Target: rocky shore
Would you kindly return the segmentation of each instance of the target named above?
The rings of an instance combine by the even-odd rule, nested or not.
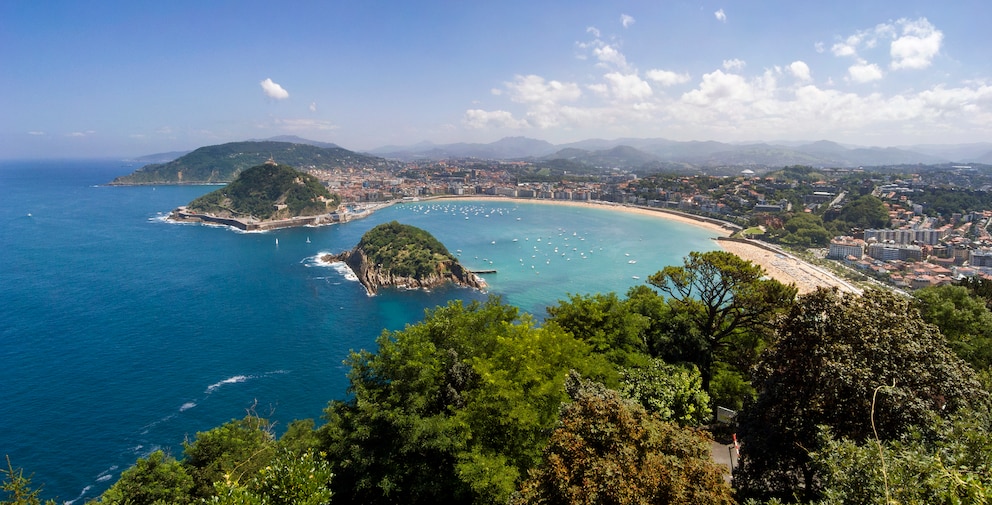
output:
[[[360,248],[355,249],[338,254],[328,254],[321,257],[321,261],[329,263],[340,262],[345,262],[354,273],[369,295],[374,295],[381,287],[396,287],[410,289],[432,289],[450,283],[482,290],[486,290],[486,282],[456,261],[442,263],[436,272],[421,277],[399,276],[372,263]]]

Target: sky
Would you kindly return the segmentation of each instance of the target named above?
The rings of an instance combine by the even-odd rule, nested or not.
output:
[[[93,1],[5,0],[0,3],[0,159],[138,156],[242,140],[294,135],[357,150],[419,143],[492,142],[508,136],[524,136],[559,144],[594,138],[657,138],[732,142],[825,140],[867,146],[992,142],[992,29],[992,3],[985,0],[677,1],[512,0],[508,1],[246,0]]]

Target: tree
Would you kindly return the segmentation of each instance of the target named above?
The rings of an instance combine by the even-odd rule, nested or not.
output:
[[[992,503],[992,475],[988,470],[992,465],[992,421],[987,405],[974,409],[964,409],[947,419],[934,419],[926,434],[919,430],[914,430],[897,440],[878,443],[874,441],[858,442],[847,439],[838,439],[825,432],[823,449],[811,455],[822,474],[823,497],[818,503],[825,505],[856,503],[885,505],[892,503]]]
[[[982,299],[972,295],[965,286],[944,285],[917,290],[914,295],[917,301],[916,305],[923,319],[929,323],[936,325],[947,339],[947,343],[956,354],[978,370],[983,370],[992,366],[992,314]]]
[[[670,312],[685,330],[672,335],[673,348],[666,352],[696,365],[701,372],[703,389],[708,391],[713,374],[713,365],[720,353],[740,341],[751,341],[764,332],[775,314],[786,309],[793,303],[797,290],[794,285],[785,285],[773,279],[767,279],[762,268],[729,252],[721,251],[693,252],[685,259],[683,266],[670,266],[650,276],[648,282],[669,296]]]
[[[642,356],[647,354],[648,348],[645,332],[648,328],[650,323],[647,317],[636,312],[628,301],[619,299],[615,293],[582,296],[578,295],[570,295],[568,301],[559,301],[557,305],[547,307],[548,318],[544,324],[556,324],[576,337],[590,344],[594,351],[605,354],[610,361],[619,365],[628,366],[637,363],[644,363]]]
[[[39,497],[41,490],[40,488],[36,489],[31,489],[31,476],[24,476],[23,469],[14,469],[10,461],[9,457],[6,458],[7,468],[5,469],[0,468],[0,472],[3,476],[2,484],[0,482],[0,488],[6,496],[0,503],[0,505],[43,505],[55,505],[56,501],[52,500],[42,501]]]
[[[194,502],[191,494],[194,484],[193,480],[182,465],[174,458],[167,456],[160,450],[152,453],[146,458],[139,458],[134,466],[123,472],[116,483],[103,493],[100,499],[100,504],[125,505],[182,504]]]
[[[710,397],[702,388],[700,372],[694,366],[670,365],[659,359],[652,359],[647,366],[621,369],[619,392],[628,398],[638,403],[649,412],[657,415],[661,420],[673,422],[683,426],[697,426],[710,422],[713,411],[709,408]]]
[[[743,443],[740,466],[735,475],[736,484],[744,497],[788,497],[800,492],[808,501],[820,494],[818,472],[809,455],[819,449],[820,427],[828,427],[834,436],[859,442],[877,437],[893,441],[912,427],[925,427],[934,416],[948,415],[984,396],[972,370],[946,347],[936,327],[925,323],[909,301],[891,293],[874,290],[860,296],[839,294],[822,288],[801,298],[786,317],[781,320],[774,343],[764,352],[751,381],[759,392],[756,402],[740,412],[738,433]]]
[[[253,415],[249,415],[242,419],[230,421],[220,426],[204,432],[199,432],[192,443],[184,443],[185,458],[182,462],[194,480],[194,497],[209,498],[215,494],[215,483],[221,482],[238,483],[251,476],[267,465],[275,454],[277,447],[268,421]]]
[[[329,483],[332,477],[329,463],[311,449],[300,453],[287,450],[282,450],[264,467],[240,482],[227,480],[215,482],[215,492],[209,503],[229,505],[245,505],[249,504],[268,505],[323,505],[329,503],[332,494],[329,488]]]
[[[723,481],[724,468],[713,462],[710,453],[710,440],[705,433],[662,421],[635,403],[622,399],[619,394],[591,381],[583,381],[574,373],[569,376],[566,387],[574,402],[563,407],[558,425],[553,432],[544,453],[544,459],[540,466],[533,470],[510,501],[512,505],[539,504],[733,504],[729,487]]]
[[[586,344],[554,325],[540,328],[494,296],[484,303],[455,301],[429,312],[423,322],[396,332],[386,332],[379,336],[377,353],[357,352],[348,357],[351,400],[332,402],[326,410],[327,424],[318,431],[335,475],[333,488],[336,499],[357,503],[505,503],[526,470],[537,464],[564,398],[564,377],[571,368],[605,380],[613,375],[612,367]]]

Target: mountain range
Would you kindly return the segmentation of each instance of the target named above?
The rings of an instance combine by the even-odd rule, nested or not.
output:
[[[128,176],[118,178],[114,184],[124,184],[229,182],[240,171],[273,157],[279,162],[302,168],[312,167],[329,168],[348,166],[380,167],[395,166],[400,161],[458,159],[523,160],[546,166],[564,167],[569,171],[593,173],[616,169],[631,171],[643,174],[655,172],[733,174],[745,168],[761,171],[795,165],[844,168],[914,165],[969,164],[992,165],[992,142],[963,144],[929,144],[881,148],[847,145],[824,140],[812,142],[759,142],[735,144],[713,141],[677,141],[655,138],[592,139],[557,145],[541,140],[524,137],[507,137],[492,143],[468,143],[436,144],[425,142],[409,146],[387,146],[360,153],[348,150],[331,143],[314,141],[294,136],[282,136],[261,140],[254,140],[202,147],[190,152],[161,153],[131,160],[149,163]]]
[[[778,167],[792,165],[805,165],[848,168],[862,166],[957,163],[992,163],[992,143],[882,147],[850,146],[824,140],[812,142],[760,142],[735,144],[712,141],[676,141],[664,139],[623,138],[610,140],[592,139],[559,145],[524,137],[508,137],[489,144],[459,143],[442,145],[423,143],[405,147],[390,146],[375,149],[368,152],[381,157],[404,160],[457,158],[522,159],[541,161],[564,159],[609,168],[638,169],[676,165],[700,168],[725,167]]]

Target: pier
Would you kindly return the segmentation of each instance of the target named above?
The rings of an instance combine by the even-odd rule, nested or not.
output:
[[[470,273],[477,274],[496,274],[498,270],[494,269],[483,269],[479,270],[473,269],[468,271],[472,272]]]

